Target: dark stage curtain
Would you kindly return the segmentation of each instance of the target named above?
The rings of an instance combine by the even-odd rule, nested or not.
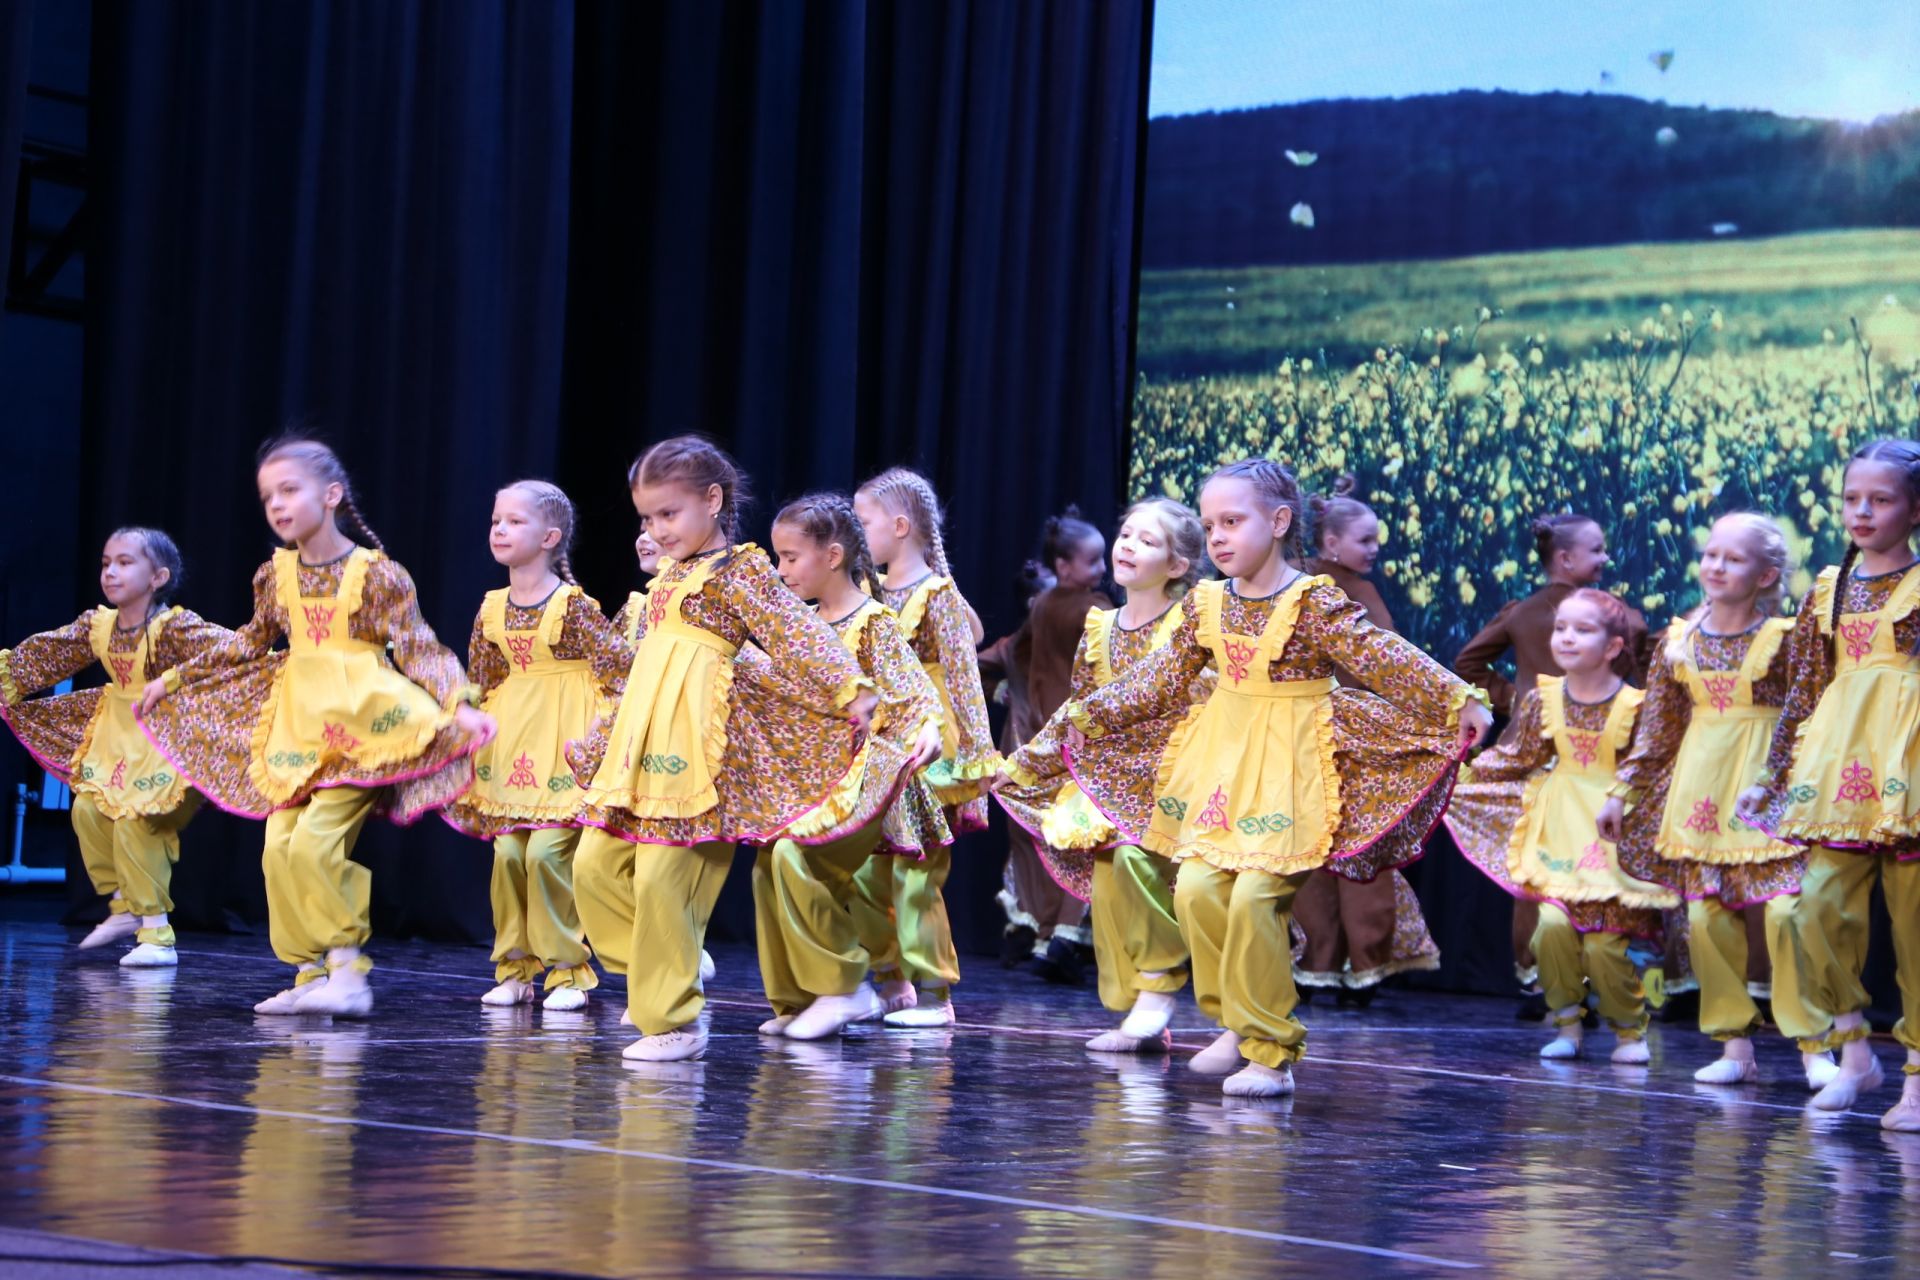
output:
[[[1109,524],[1122,486],[1136,175],[1144,87],[1145,5],[1062,3],[406,3],[152,3],[100,8],[93,70],[96,239],[90,258],[86,447],[99,464],[82,527],[141,520],[173,529],[190,558],[188,603],[230,624],[245,618],[249,575],[271,546],[252,497],[252,449],[285,419],[307,417],[342,448],[374,525],[418,580],[429,621],[462,648],[480,595],[499,578],[481,539],[493,488],[518,474],[550,474],[574,493],[583,517],[575,568],[609,608],[635,583],[624,469],[645,442],[682,429],[706,430],[733,448],[763,494],[752,529],[785,497],[902,462],[927,468],[954,510],[948,543],[961,583],[997,631],[1019,621],[1010,579],[1047,512],[1070,500]],[[370,829],[358,856],[375,868],[376,930],[487,937],[486,851],[431,824],[405,833]],[[178,875],[183,919],[258,914],[257,829],[209,815],[195,824]],[[977,837],[961,852],[951,898],[963,943],[992,945],[1002,842]],[[741,931],[745,882],[734,885],[721,923]]]
[[[33,0],[0,0],[0,295],[4,295],[6,274],[11,258],[11,244],[27,98],[33,25]]]

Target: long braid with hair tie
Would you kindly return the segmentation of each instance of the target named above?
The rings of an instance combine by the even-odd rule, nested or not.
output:
[[[358,508],[351,489],[344,489],[338,511],[349,519],[360,541],[371,548],[384,554],[385,550],[383,542],[374,532]]]
[[[1838,630],[1838,621],[1843,611],[1844,598],[1848,588],[1852,568],[1860,556],[1860,550],[1857,544],[1849,540],[1837,572],[1830,609],[1829,632]]]

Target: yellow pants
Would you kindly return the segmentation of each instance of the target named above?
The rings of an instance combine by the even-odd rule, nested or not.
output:
[[[1174,912],[1174,895],[1166,880],[1166,861],[1132,844],[1097,852],[1092,877],[1091,921],[1100,999],[1106,1007],[1119,1013],[1131,1009],[1139,991],[1175,993],[1185,985],[1188,965],[1187,947]]]
[[[1762,1026],[1759,1010],[1749,991],[1748,978],[1751,943],[1748,925],[1741,911],[1727,908],[1719,899],[1709,898],[1688,903],[1689,943],[1692,967],[1700,985],[1700,1030],[1718,1040],[1750,1036]],[[1814,1033],[1822,1024],[1822,1015],[1803,1004],[1796,970],[1790,965],[1772,974],[1771,1000],[1775,1021],[1785,1034],[1797,1038]],[[1783,927],[1795,904],[1793,896],[1782,896],[1764,903],[1767,951],[1775,955],[1783,944]]]
[[[941,996],[961,976],[942,891],[952,868],[950,846],[929,846],[924,860],[877,854],[855,875],[854,919],[862,942],[869,952],[875,973],[884,980],[903,976],[918,986]]]
[[[496,962],[496,981],[515,979],[531,983],[546,970],[546,989],[568,986],[589,990],[597,986],[574,897],[572,859],[580,834],[579,829],[551,828],[509,832],[496,837],[490,892],[496,936],[491,958]]]
[[[575,904],[587,942],[603,968],[614,974],[627,975],[634,920],[633,872],[637,845],[594,827],[582,831],[573,858],[573,888]]]
[[[683,847],[635,844],[632,857],[633,923],[628,949],[628,1014],[635,1027],[644,1035],[659,1035],[697,1021],[706,1005],[699,972],[706,928],[731,866],[735,845],[718,841]]]
[[[1872,886],[1879,879],[1893,924],[1896,976],[1901,994],[1903,1015],[1893,1035],[1910,1050],[1920,1051],[1920,861],[1901,863],[1892,856],[1813,847],[1798,897],[1781,919],[1781,944],[1774,952],[1775,1007],[1782,1031],[1797,1038],[1804,1050],[1816,1051],[1836,1045],[1832,1022],[1836,1016],[1866,1010],[1871,1000],[1860,979],[1868,951]],[[1782,982],[1795,989],[1806,1012],[1802,1026],[1792,1027],[1778,1012]]]
[[[1530,947],[1538,960],[1542,985],[1549,1008],[1555,1011],[1584,1004],[1588,989],[1597,997],[1600,1014],[1624,1041],[1642,1038],[1648,1022],[1640,977],[1628,954],[1628,939],[1623,933],[1579,932],[1563,909],[1549,902],[1539,905],[1539,920]]]
[[[115,819],[105,816],[91,797],[77,792],[72,797],[71,816],[85,869],[95,891],[111,898],[109,911],[143,917],[163,915],[174,909],[169,893],[172,867],[179,860],[180,832],[195,815],[203,799],[198,792],[188,791],[179,807],[164,815]],[[169,947],[177,942],[171,924],[155,929],[140,929],[135,936],[139,942]]]
[[[859,938],[850,907],[854,894],[854,878],[867,861],[882,835],[879,822],[832,843],[804,846],[786,838],[758,851],[753,871],[757,948],[763,984],[770,1005],[779,1016],[798,1013],[819,996],[851,994],[865,978],[871,961]]]
[[[375,803],[376,791],[342,786],[317,790],[305,804],[273,812],[267,819],[263,864],[269,913],[270,940],[277,957],[290,965],[321,964],[330,948],[364,946],[370,935],[369,907],[371,872],[348,857]]]
[[[1175,889],[1176,912],[1190,957],[1196,999],[1204,1015],[1241,1037],[1240,1053],[1247,1060],[1277,1069],[1298,1059],[1304,1050],[1307,1029],[1292,1015],[1299,1002],[1292,971],[1290,921],[1292,901],[1309,873],[1281,876],[1260,872],[1225,872],[1194,858],[1180,864]]]

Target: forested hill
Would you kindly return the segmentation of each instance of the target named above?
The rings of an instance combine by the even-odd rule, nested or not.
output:
[[[1445,257],[1542,248],[1786,233],[1829,228],[1920,225],[1920,110],[1861,126],[1748,111],[1677,107],[1614,94],[1463,92],[1398,99],[1346,99],[1151,120],[1144,261],[1147,269]],[[1310,229],[1292,220],[1301,203],[1313,211]],[[1288,159],[1287,150],[1318,156],[1305,167]]]

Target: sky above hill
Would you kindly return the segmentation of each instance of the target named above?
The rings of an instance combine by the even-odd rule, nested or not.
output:
[[[1401,97],[1466,89],[1621,93],[1691,106],[1742,108],[1861,123],[1920,107],[1920,0],[1321,0],[1156,0],[1149,114],[1159,116],[1346,97]],[[1653,59],[1664,51],[1673,54],[1664,72]]]

